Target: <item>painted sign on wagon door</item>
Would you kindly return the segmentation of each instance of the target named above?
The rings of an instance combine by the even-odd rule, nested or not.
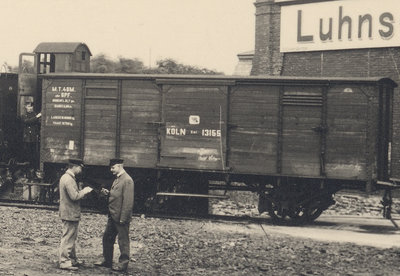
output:
[[[44,116],[44,124],[42,124],[42,133],[43,137],[42,142],[42,162],[57,162],[65,160],[68,158],[75,158],[79,156],[80,144],[81,112],[81,89],[82,85],[80,81],[76,80],[70,80],[52,79],[43,81],[43,85],[44,99],[42,107],[42,112]]]

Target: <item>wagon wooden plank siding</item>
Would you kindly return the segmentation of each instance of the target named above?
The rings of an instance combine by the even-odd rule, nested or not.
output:
[[[108,166],[108,159],[116,156],[124,159],[128,167],[139,169],[206,172],[217,178],[228,176],[245,180],[249,176],[265,177],[264,181],[282,178],[361,181],[370,188],[377,179],[384,180],[389,178],[389,153],[391,138],[392,94],[395,83],[389,79],[375,78],[304,78],[270,77],[195,76],[100,74],[43,74],[43,106],[44,122],[42,126],[42,162],[62,162],[71,157],[81,157],[90,165]]]
[[[120,157],[124,159],[127,166],[146,168],[152,168],[156,167],[158,161],[159,139],[159,128],[161,120],[161,99],[162,95],[159,87],[151,80],[123,80],[121,86],[122,90],[121,103],[121,119],[120,142]]]
[[[369,149],[367,145],[368,123],[373,123],[368,121],[368,95],[363,94],[363,90],[357,87],[347,87],[340,85],[330,88],[327,100],[329,104],[328,113],[328,125],[326,155],[326,170],[327,176],[340,176],[344,178],[365,178],[367,173],[367,164],[368,160],[366,155]]]
[[[118,123],[118,109],[120,93],[118,80],[112,79],[88,79],[84,81],[84,118],[82,134],[83,148],[83,159],[86,163],[96,165],[105,165],[110,159],[115,157],[117,142],[119,138],[117,135]]]
[[[279,86],[263,85],[240,84],[232,89],[230,94],[229,127],[229,166],[236,172],[242,173],[277,174],[278,133],[279,99]]]

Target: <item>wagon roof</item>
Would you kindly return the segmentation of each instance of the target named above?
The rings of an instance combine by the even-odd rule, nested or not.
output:
[[[38,45],[33,52],[38,53],[71,53],[75,52],[78,47],[82,45],[87,49],[90,55],[92,55],[88,47],[85,43],[77,42],[43,42],[39,44]]]
[[[49,73],[47,74],[39,75],[39,77],[46,78],[87,78],[96,79],[100,78],[117,79],[151,79],[156,80],[157,83],[174,83],[183,82],[192,83],[198,81],[211,84],[228,83],[282,83],[280,82],[291,83],[305,84],[309,83],[326,85],[336,83],[350,84],[351,83],[385,83],[396,88],[398,84],[388,77],[305,77],[283,76],[247,76],[203,75],[186,75],[164,74],[125,74],[103,73]]]

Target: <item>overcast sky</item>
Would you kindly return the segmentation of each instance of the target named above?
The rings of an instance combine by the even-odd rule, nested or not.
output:
[[[128,58],[140,58],[146,66],[155,64],[156,60],[164,58],[173,58],[182,63],[216,70],[231,74],[237,62],[237,53],[254,50],[255,14],[254,0],[34,0],[1,0],[0,19],[1,44],[0,49],[0,66],[5,62],[13,66],[17,65],[19,52],[32,52],[39,42],[85,42],[94,56],[102,52],[111,58],[121,56]]]

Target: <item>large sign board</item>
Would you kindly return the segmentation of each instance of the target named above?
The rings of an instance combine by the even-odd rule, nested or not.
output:
[[[391,47],[400,46],[400,17],[399,0],[342,0],[340,1],[332,1],[313,3],[282,6],[281,12],[280,52],[286,52],[312,51],[366,48]]]

